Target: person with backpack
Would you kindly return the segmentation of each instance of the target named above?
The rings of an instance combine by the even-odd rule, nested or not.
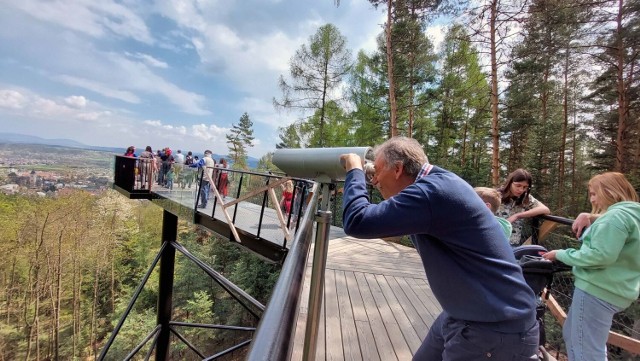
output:
[[[575,286],[571,305],[563,327],[563,337],[566,345],[569,361],[607,360],[606,344],[613,317],[617,313],[627,308],[637,300],[640,293],[640,206],[638,194],[623,174],[616,172],[606,172],[595,176],[588,183],[589,194],[592,207],[591,213],[581,213],[573,223],[572,229],[583,243],[579,249],[570,248],[550,251],[542,256],[551,261],[557,260],[573,267],[574,282]]]

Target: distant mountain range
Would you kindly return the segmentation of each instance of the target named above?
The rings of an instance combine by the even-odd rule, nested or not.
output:
[[[0,143],[19,144],[35,144],[55,146],[74,148],[102,151],[111,153],[120,154],[124,152],[124,148],[120,147],[115,148],[113,147],[103,147],[87,145],[70,139],[48,139],[35,136],[12,133],[0,133]],[[256,168],[259,160],[249,156],[247,160],[248,166],[251,168]],[[222,157],[228,158],[227,155],[212,154],[213,158],[217,160]],[[194,153],[195,155],[202,156],[202,154]]]
[[[117,153],[122,153],[122,148],[105,147],[91,146],[69,139],[48,139],[35,136],[12,133],[0,133],[0,143],[36,144],[58,146],[94,150]]]

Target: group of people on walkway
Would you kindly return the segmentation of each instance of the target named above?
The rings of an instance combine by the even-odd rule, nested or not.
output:
[[[228,173],[225,169],[229,166],[225,158],[220,158],[218,165],[212,158],[212,153],[209,149],[204,152],[204,156],[200,158],[189,150],[185,156],[179,148],[174,154],[170,147],[166,147],[154,153],[151,146],[146,146],[145,151],[138,157],[133,146],[129,146],[124,154],[124,156],[137,158],[143,160],[139,165],[136,172],[143,189],[154,181],[160,186],[173,190],[174,184],[182,189],[191,188],[197,177],[197,168],[207,168],[212,180],[217,180],[217,185],[219,190],[224,197],[227,197],[228,191]],[[210,186],[207,182],[203,182],[203,193],[206,193],[206,199],[210,198],[209,195]],[[207,202],[201,199],[200,205],[206,206]],[[214,174],[214,169],[219,169],[221,170]]]
[[[530,194],[532,183],[531,175],[522,168],[512,172],[501,187],[485,199],[483,189],[474,189],[456,174],[429,163],[422,147],[416,140],[404,137],[394,137],[374,148],[375,172],[371,182],[382,194],[384,201],[375,204],[370,201],[362,159],[356,154],[345,154],[340,157],[347,171],[343,199],[343,226],[347,235],[362,238],[380,238],[409,235],[422,260],[431,289],[443,310],[431,326],[426,337],[414,356],[414,360],[440,361],[495,360],[538,360],[539,324],[536,319],[537,297],[526,282],[511,248],[523,242],[523,219],[549,213],[549,209]],[[561,261],[573,267],[575,278],[575,293],[563,331],[569,360],[607,360],[606,342],[613,315],[636,301],[640,292],[640,205],[636,191],[622,173],[607,172],[591,178],[588,187],[592,208],[591,213],[580,213],[572,228],[583,243],[579,249],[553,250],[544,255],[545,259]],[[513,230],[506,232],[498,217],[503,217]]]

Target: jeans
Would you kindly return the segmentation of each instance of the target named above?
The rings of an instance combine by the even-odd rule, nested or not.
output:
[[[472,322],[454,319],[448,316],[447,312],[442,312],[432,325],[427,336],[413,358],[414,361],[462,361],[485,360],[497,361],[508,360],[537,360],[537,353],[539,338],[538,322],[534,322],[530,329],[521,333],[502,333],[482,328]]]
[[[202,186],[200,193],[200,206],[205,207],[206,207],[208,201],[210,189],[210,183],[207,181],[203,181]]]
[[[613,305],[581,290],[575,287],[572,301],[567,318],[563,326],[563,337],[566,345],[569,361],[600,361],[607,360],[607,353],[606,342],[612,323],[612,319],[614,314],[624,309]]]

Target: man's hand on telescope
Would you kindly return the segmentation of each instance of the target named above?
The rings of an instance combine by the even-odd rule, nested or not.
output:
[[[346,154],[342,154],[340,157],[341,164],[342,164],[347,172],[355,168],[362,169],[363,169],[363,162],[361,158],[358,154],[352,153],[348,153]]]

